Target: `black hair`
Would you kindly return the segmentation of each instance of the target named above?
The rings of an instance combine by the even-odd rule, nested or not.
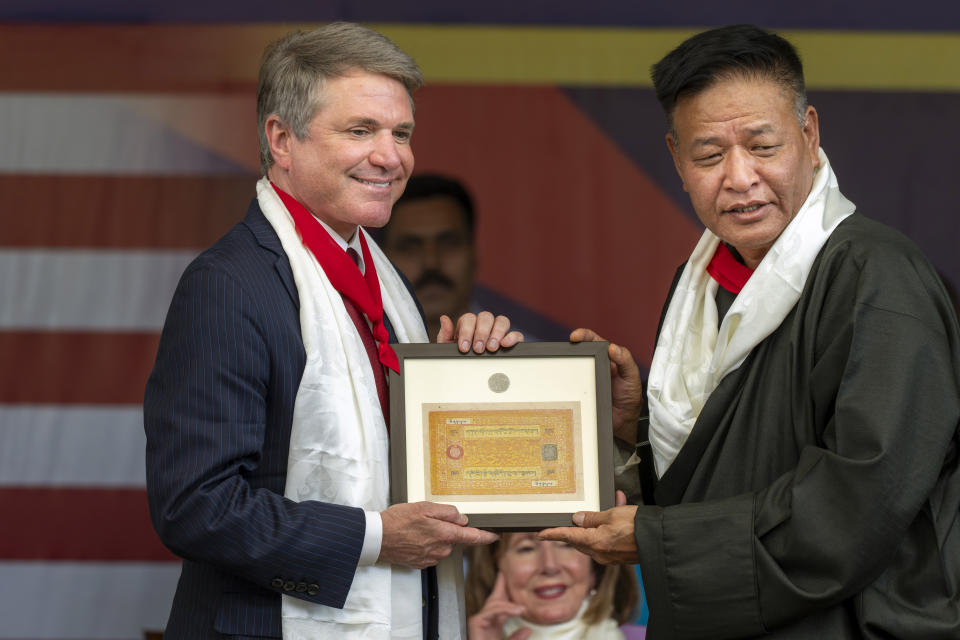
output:
[[[782,37],[754,25],[740,24],[721,27],[702,32],[687,39],[653,66],[651,72],[656,94],[673,133],[673,113],[679,99],[697,94],[711,86],[719,80],[740,77],[751,79],[769,79],[790,90],[794,95],[798,119],[802,122],[805,114],[807,102],[802,63],[793,45]]]
[[[471,237],[474,235],[475,217],[473,200],[470,194],[462,183],[454,178],[438,174],[419,174],[411,177],[408,181],[404,192],[394,205],[395,208],[406,202],[437,196],[444,196],[449,197],[456,201],[464,213],[464,218]]]

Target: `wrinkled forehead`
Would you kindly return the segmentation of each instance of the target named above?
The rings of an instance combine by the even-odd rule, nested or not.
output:
[[[789,121],[796,123],[797,106],[793,92],[773,80],[738,77],[719,80],[707,88],[678,100],[674,110],[671,126],[675,138],[685,138],[688,143],[691,136],[698,137],[705,130],[735,127],[749,131],[756,135],[785,124]]]

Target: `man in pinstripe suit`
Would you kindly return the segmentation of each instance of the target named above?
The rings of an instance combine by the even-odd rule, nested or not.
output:
[[[258,108],[261,161],[265,176],[244,220],[195,260],[184,273],[170,308],[144,402],[150,515],[163,542],[185,560],[166,633],[174,638],[320,637],[332,630],[359,637],[401,637],[396,627],[355,624],[341,614],[363,568],[374,564],[421,569],[433,566],[458,543],[481,544],[495,540],[495,535],[466,526],[466,519],[452,507],[427,503],[394,505],[378,511],[336,500],[339,484],[348,491],[355,480],[348,475],[308,489],[288,484],[292,434],[305,371],[351,386],[304,346],[309,321],[320,327],[310,339],[324,347],[365,343],[354,385],[378,378],[372,401],[359,408],[358,428],[367,428],[371,407],[382,430],[381,362],[389,365],[392,350],[384,343],[423,334],[421,314],[412,326],[394,307],[413,297],[408,284],[391,293],[390,283],[402,281],[359,227],[384,225],[413,168],[411,92],[423,81],[414,61],[381,34],[343,22],[286,37],[267,49],[260,75]],[[484,314],[463,316],[456,327],[446,317],[438,338],[492,351],[523,339],[505,318]],[[328,415],[353,415],[355,397],[324,397],[305,422],[333,445],[366,437],[332,422]],[[340,292],[326,318],[302,318],[302,305],[331,304],[299,275],[298,264],[312,265],[321,283]],[[292,633],[286,603],[318,613],[320,631]],[[425,637],[436,637],[436,618],[415,612],[414,627]],[[309,244],[296,212],[307,212],[312,231],[326,239],[320,248]],[[281,238],[297,238],[283,213],[288,211],[305,246],[293,248]],[[340,335],[329,335],[346,311],[354,322]],[[373,609],[391,604],[372,600],[356,609]],[[394,590],[393,619],[398,615],[397,594]],[[343,260],[353,250],[357,265]],[[372,298],[381,307],[364,307]]]

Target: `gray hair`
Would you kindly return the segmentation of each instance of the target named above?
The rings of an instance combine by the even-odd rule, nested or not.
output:
[[[258,78],[257,107],[261,171],[265,175],[274,162],[265,133],[266,120],[275,113],[289,127],[300,141],[307,137],[309,124],[322,103],[322,95],[326,79],[340,77],[355,69],[388,76],[403,84],[409,95],[423,84],[423,75],[414,60],[384,35],[355,23],[336,22],[308,31],[294,31],[268,46],[265,50]]]

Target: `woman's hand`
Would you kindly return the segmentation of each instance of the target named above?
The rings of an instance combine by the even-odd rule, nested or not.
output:
[[[468,634],[469,640],[503,640],[503,625],[508,618],[521,616],[525,612],[525,607],[513,602],[509,598],[506,587],[506,581],[504,575],[498,572],[494,587],[484,604],[483,608],[468,619]],[[527,640],[532,632],[529,628],[522,628],[511,634],[508,640]]]

